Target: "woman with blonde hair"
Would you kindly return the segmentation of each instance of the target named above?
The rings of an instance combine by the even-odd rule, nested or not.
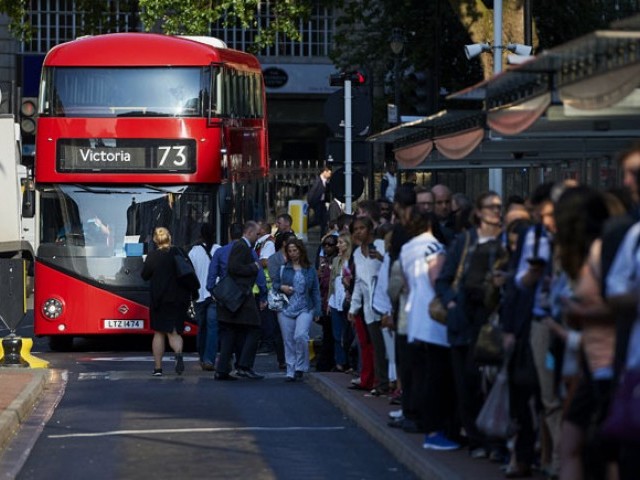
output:
[[[170,346],[175,353],[175,371],[180,376],[184,370],[183,353],[183,341],[181,334],[184,329],[184,325],[191,296],[191,292],[183,287],[177,280],[174,256],[183,254],[176,247],[171,245],[171,235],[168,229],[161,227],[154,229],[153,240],[158,248],[147,256],[141,275],[144,280],[150,281],[150,325],[154,333],[152,344],[152,350],[154,358],[154,376],[162,376],[162,360],[165,349],[165,337],[167,338]]]
[[[347,318],[348,304],[347,292],[348,282],[351,282],[352,276],[349,266],[349,262],[352,250],[352,242],[350,233],[342,233],[338,236],[337,243],[338,253],[333,260],[330,274],[328,307],[330,312],[332,331],[334,343],[334,357],[337,371],[344,371],[348,369],[347,360],[347,354],[346,350],[348,346],[344,345],[342,341],[344,335],[345,329],[350,328]]]

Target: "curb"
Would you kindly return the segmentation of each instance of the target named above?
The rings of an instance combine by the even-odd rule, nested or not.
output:
[[[0,412],[0,452],[6,447],[18,430],[21,423],[26,420],[45,389],[49,376],[49,371],[41,369],[25,370],[9,370],[5,368],[0,372],[6,379],[13,375],[20,376],[27,374],[33,376],[4,411]]]
[[[406,447],[407,440],[404,433],[387,427],[384,421],[380,419],[378,414],[355,399],[350,395],[337,391],[335,384],[320,375],[310,372],[307,376],[308,384],[339,408],[385,448],[400,462],[420,478],[450,480],[463,479],[458,472],[441,463],[436,461],[432,458],[427,458],[426,452]]]

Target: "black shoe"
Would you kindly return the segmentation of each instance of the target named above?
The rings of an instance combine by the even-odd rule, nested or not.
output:
[[[264,379],[264,375],[259,374],[254,371],[251,369],[239,369],[241,368],[237,369],[236,375],[242,377],[256,380],[260,379]]]
[[[295,377],[287,376],[286,375],[285,382],[294,382],[296,381]]]
[[[402,429],[405,421],[405,417],[401,417],[393,419],[392,419],[386,424],[390,427],[395,428]]]
[[[403,422],[401,427],[404,432],[409,433],[422,433],[421,430],[415,421],[404,418]]]
[[[159,369],[154,369],[152,375],[155,376],[159,377],[163,375],[163,372],[161,368]]]
[[[215,371],[215,368],[213,364],[209,363],[202,363],[201,366],[202,370],[205,371]]]
[[[237,378],[227,373],[216,372],[214,376],[215,380],[228,381],[234,381],[238,380]]]
[[[304,377],[304,372],[302,371],[295,371],[295,379],[299,381],[302,381]]]
[[[511,466],[508,467],[505,472],[505,478],[527,478],[532,476],[532,471],[530,467],[525,464],[518,463],[515,467]]]
[[[175,357],[176,362],[175,366],[175,370],[178,375],[180,375],[184,372],[185,368],[184,366],[183,355],[181,354],[176,354]]]

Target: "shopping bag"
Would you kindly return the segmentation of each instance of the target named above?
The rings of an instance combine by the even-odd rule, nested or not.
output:
[[[512,436],[515,432],[514,424],[511,419],[510,412],[509,387],[506,366],[503,366],[498,374],[486,400],[476,420],[476,425],[479,430],[490,438],[506,439]]]

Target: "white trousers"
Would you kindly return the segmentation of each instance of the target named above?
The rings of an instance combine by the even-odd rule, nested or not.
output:
[[[313,316],[313,311],[306,311],[301,313],[295,318],[289,317],[282,312],[278,312],[278,319],[283,339],[286,368],[286,376],[293,377],[296,371],[309,372],[309,332]]]

